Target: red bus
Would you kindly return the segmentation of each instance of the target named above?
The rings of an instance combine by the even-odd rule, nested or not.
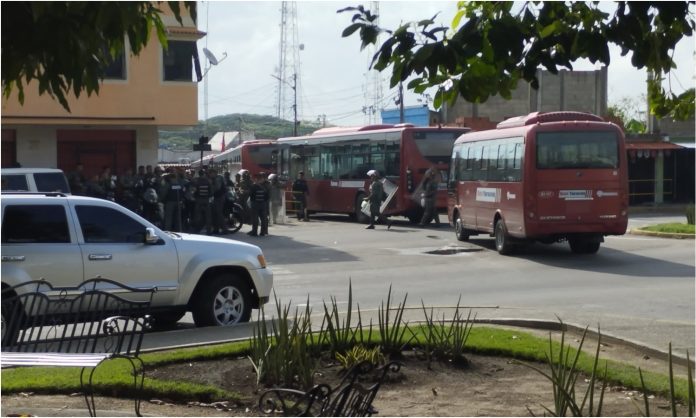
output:
[[[361,211],[360,205],[369,187],[367,171],[375,168],[396,189],[384,210],[383,214],[407,216],[411,222],[419,221],[423,211],[415,195],[426,170],[432,167],[440,171],[442,179],[437,207],[444,210],[447,206],[446,179],[449,160],[453,143],[462,133],[469,132],[469,128],[425,127],[416,127],[410,124],[374,125],[352,128],[329,128],[319,129],[310,136],[282,138],[277,141],[280,152],[280,163],[279,172],[288,178],[288,188],[300,171],[304,171],[308,185],[307,208],[310,212],[345,213],[363,223],[368,219]]]
[[[263,140],[251,140],[245,141],[231,149],[215,156],[214,159],[215,164],[222,165],[225,169],[231,173],[232,177],[241,170],[245,169],[249,171],[252,178],[259,172],[273,173],[277,164],[277,149],[275,140],[261,139]]]
[[[496,250],[502,254],[509,254],[516,245],[529,241],[548,243],[568,241],[573,253],[596,253],[605,235],[624,235],[627,225],[628,195],[627,165],[623,131],[617,125],[607,122],[595,115],[578,112],[536,113],[509,119],[498,124],[496,129],[465,134],[458,138],[453,147],[448,188],[448,217],[459,240],[465,241],[472,235],[487,233],[495,237]]]

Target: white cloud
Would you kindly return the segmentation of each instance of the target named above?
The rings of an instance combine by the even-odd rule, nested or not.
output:
[[[199,48],[206,45],[219,59],[225,51],[229,57],[208,72],[208,117],[234,113],[249,113],[275,115],[277,100],[277,82],[273,77],[279,64],[281,2],[214,1],[199,3],[199,28],[209,34],[199,44]],[[345,1],[318,2],[314,1],[299,1],[297,7],[298,41],[306,46],[299,54],[301,63],[298,93],[300,120],[315,120],[319,114],[326,114],[328,122],[341,125],[361,125],[366,119],[362,112],[365,101],[364,88],[369,59],[366,51],[360,51],[360,42],[357,34],[343,39],[340,32],[351,23],[351,13],[336,13],[337,9],[362,4],[369,8],[372,3]],[[456,2],[424,2],[384,1],[379,3],[380,25],[394,29],[401,23],[429,18],[439,12],[436,23],[448,26],[456,10]],[[615,102],[624,97],[638,98],[645,93],[645,71],[638,71],[630,65],[630,57],[620,57],[618,50],[612,49],[612,62],[609,69],[609,103]],[[682,42],[674,53],[678,68],[674,73],[680,84],[673,81],[672,86],[677,93],[694,86],[694,44],[692,38]],[[389,90],[386,80],[383,89],[384,106],[393,108],[395,89]],[[202,82],[199,91],[199,118],[204,119],[204,90]],[[418,95],[406,93],[406,106],[418,105]],[[594,64],[588,63],[576,63],[575,69],[594,69]],[[389,74],[385,72],[379,76],[388,81]],[[293,90],[288,89],[286,94],[291,95]]]

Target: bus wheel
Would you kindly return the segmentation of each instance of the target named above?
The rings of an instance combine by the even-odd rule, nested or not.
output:
[[[354,218],[358,223],[362,223],[364,224],[369,222],[369,217],[362,212],[361,207],[363,200],[365,197],[365,193],[359,193],[357,196],[355,201]]]
[[[495,242],[496,250],[502,255],[507,255],[511,253],[513,249],[513,245],[510,237],[507,232],[507,229],[503,220],[499,219],[495,225]]]
[[[412,224],[416,224],[420,222],[423,216],[424,211],[421,207],[413,209],[412,210],[408,212],[407,217],[408,218],[410,223]]]
[[[569,244],[572,252],[578,254],[596,254],[600,247],[600,242],[584,240],[582,239],[572,239],[574,240],[569,240]]]
[[[469,235],[463,226],[460,213],[459,215],[458,213],[455,222],[455,232],[456,238],[460,241],[468,241],[469,239]]]

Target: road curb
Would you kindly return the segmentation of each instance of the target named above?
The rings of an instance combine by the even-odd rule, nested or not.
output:
[[[651,236],[656,237],[678,239],[695,239],[695,234],[673,233],[667,233],[661,232],[649,231],[638,229],[631,229],[628,233],[635,235]]]
[[[509,318],[483,319],[478,318],[471,322],[486,324],[505,326],[511,326],[523,328],[532,328],[541,330],[573,332],[580,335],[585,332],[586,328],[576,324],[570,323],[535,319],[513,319]],[[602,340],[606,342],[625,345],[642,352],[651,357],[665,361],[669,359],[669,353],[636,341],[616,336],[602,331],[601,336]],[[695,361],[679,355],[672,352],[673,363],[686,367],[690,364],[693,369],[695,365]],[[587,336],[595,338],[599,337],[599,333],[596,329],[587,328]]]

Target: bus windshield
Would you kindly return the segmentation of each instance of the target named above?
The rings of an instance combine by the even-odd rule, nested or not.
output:
[[[258,146],[248,146],[248,156],[252,159],[253,163],[264,169],[272,169],[274,162],[274,158],[273,153],[275,149],[273,145],[262,145]]]
[[[461,132],[422,132],[414,131],[413,136],[414,140],[421,154],[432,163],[448,162],[451,155],[453,143],[461,134]]]
[[[536,140],[536,165],[537,169],[618,168],[619,160],[619,147],[617,135],[613,132],[591,131],[573,132],[538,132]]]

